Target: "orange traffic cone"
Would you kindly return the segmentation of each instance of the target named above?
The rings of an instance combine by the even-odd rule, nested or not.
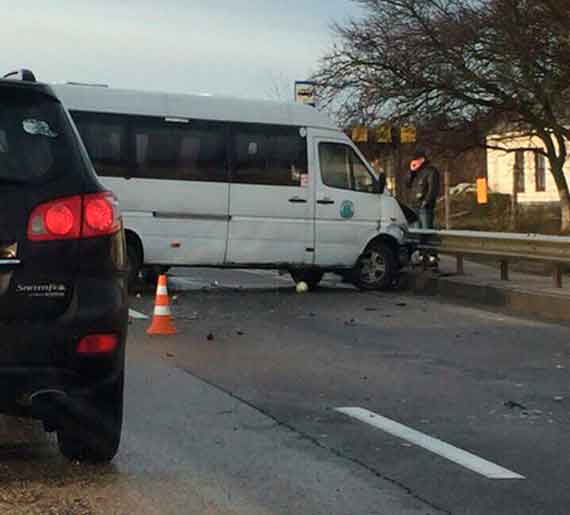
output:
[[[176,334],[177,331],[172,321],[172,317],[170,307],[170,303],[167,288],[167,276],[163,274],[159,276],[156,297],[154,313],[151,325],[147,330],[147,334],[152,335],[169,335]]]

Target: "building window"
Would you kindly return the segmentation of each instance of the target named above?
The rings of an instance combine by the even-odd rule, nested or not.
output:
[[[322,179],[324,184],[334,188],[373,193],[375,192],[375,179],[362,161],[352,148],[345,144],[329,143],[321,143],[319,146],[319,156]]]
[[[524,151],[519,150],[515,152],[514,178],[515,182],[516,192],[519,193],[525,193],[525,158]]]
[[[233,159],[232,182],[244,184],[300,187],[303,174],[308,174],[307,151],[307,140],[300,135],[300,129],[296,127],[267,126],[236,124],[233,131]]]
[[[542,192],[546,191],[546,178],[545,174],[546,164],[545,156],[539,153],[535,153],[535,178],[536,192]]]

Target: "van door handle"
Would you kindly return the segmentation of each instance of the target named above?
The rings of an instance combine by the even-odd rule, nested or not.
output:
[[[324,198],[317,200],[317,204],[328,205],[334,204],[336,202],[332,199],[327,197],[324,197]]]
[[[291,203],[307,203],[307,200],[297,196],[290,198],[289,201]]]

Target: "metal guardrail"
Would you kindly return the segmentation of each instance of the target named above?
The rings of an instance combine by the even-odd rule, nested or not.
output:
[[[455,255],[457,262],[457,274],[464,274],[463,256],[485,256],[498,259],[500,266],[501,280],[509,280],[509,261],[516,260],[523,260],[543,262],[552,264],[553,287],[562,288],[562,265],[570,265],[570,238],[532,234],[498,233],[470,231],[442,231],[411,229],[408,234],[409,239],[420,249],[437,251],[442,254]]]

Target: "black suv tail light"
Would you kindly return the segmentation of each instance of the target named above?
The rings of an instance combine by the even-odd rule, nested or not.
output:
[[[112,234],[120,230],[121,226],[121,220],[118,202],[114,195],[109,192],[84,195],[83,200],[83,221],[82,236],[83,238]]]
[[[27,236],[30,241],[47,241],[95,237],[113,234],[121,229],[121,219],[117,201],[112,192],[103,192],[94,194],[80,195],[55,200],[39,205],[33,210],[28,222]]]

